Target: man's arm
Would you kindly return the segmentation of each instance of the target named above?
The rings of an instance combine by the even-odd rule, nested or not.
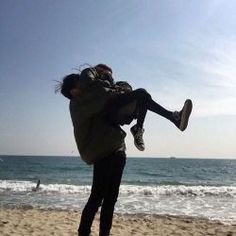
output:
[[[109,80],[108,80],[104,78],[100,78],[100,77],[94,68],[86,68],[81,72],[80,79],[80,86],[81,90],[85,90],[92,85],[96,85],[95,84],[99,86],[110,88],[112,87],[112,85]]]
[[[125,92],[130,92],[132,91],[132,87],[128,82],[124,81],[118,81],[115,83],[115,87],[117,91],[123,93],[121,92],[127,93]]]

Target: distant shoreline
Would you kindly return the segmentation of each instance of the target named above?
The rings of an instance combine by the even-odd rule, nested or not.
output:
[[[141,158],[142,159],[167,159],[190,160],[194,159],[195,160],[236,160],[236,157],[224,157],[226,158],[220,157],[189,157],[173,156],[157,157],[135,156],[127,156],[127,158],[132,158],[137,159]],[[10,154],[8,155],[0,154],[0,158],[5,157],[32,157],[32,158],[36,157],[40,157],[45,158],[43,157],[61,158],[80,158],[80,156],[72,155],[27,155],[20,155]]]

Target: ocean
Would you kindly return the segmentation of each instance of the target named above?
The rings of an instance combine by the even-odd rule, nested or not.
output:
[[[121,214],[162,215],[167,215],[183,217],[190,217],[205,218],[213,220],[218,220],[225,223],[236,223],[236,160],[222,159],[192,159],[170,158],[128,158],[124,172],[120,192],[115,211]],[[11,208],[20,207],[29,208],[52,209],[82,210],[89,196],[92,177],[92,166],[88,166],[77,157],[16,156],[0,156],[0,204],[1,208]],[[36,185],[38,178],[41,182],[39,191],[31,191]]]

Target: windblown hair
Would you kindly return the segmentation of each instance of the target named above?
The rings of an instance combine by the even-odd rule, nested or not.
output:
[[[59,83],[56,89],[56,92],[60,92],[59,91],[67,98],[70,99],[72,99],[72,97],[70,93],[71,89],[75,88],[76,85],[79,79],[79,74],[70,74],[64,77],[62,82],[60,82],[60,85]]]
[[[63,78],[62,83],[61,81],[57,81],[56,80],[57,84],[55,87],[55,92],[61,92],[66,98],[71,99],[72,99],[72,97],[70,93],[71,89],[75,88],[77,82],[80,77],[80,74],[76,74],[74,73],[68,75]],[[85,66],[87,66],[95,71],[95,73],[99,73],[98,74],[101,72],[107,71],[111,73],[112,73],[112,69],[105,64],[99,64],[95,66],[94,67],[86,63],[86,64],[81,65],[78,70],[81,72],[81,68]]]

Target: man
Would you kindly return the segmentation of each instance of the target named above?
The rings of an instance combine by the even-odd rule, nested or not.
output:
[[[100,84],[93,83],[92,85],[81,90],[79,81],[81,76],[88,76],[93,79],[93,74],[88,71],[80,76],[76,74],[69,75],[64,78],[61,88],[61,93],[70,100],[70,111],[73,124],[76,143],[81,157],[86,163],[94,165],[93,174],[93,182],[90,196],[86,205],[83,210],[78,231],[78,236],[86,236],[90,234],[92,222],[99,207],[101,204],[100,227],[99,236],[108,236],[111,228],[114,208],[119,192],[119,188],[123,171],[126,161],[125,146],[124,139],[126,135],[125,133],[118,124],[111,124],[105,121],[104,116],[104,106],[109,99],[112,92],[106,89]]]

